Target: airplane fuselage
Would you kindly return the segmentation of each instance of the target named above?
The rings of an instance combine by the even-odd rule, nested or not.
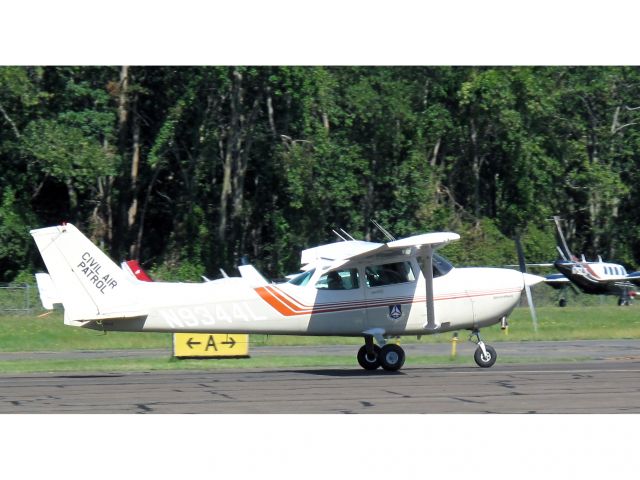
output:
[[[425,301],[424,279],[420,274],[415,281],[375,287],[365,285],[349,290],[319,290],[312,285],[302,286],[287,283],[251,288],[239,277],[199,284],[140,283],[137,287],[139,296],[138,310],[148,311],[148,315],[131,318],[120,318],[83,322],[82,326],[101,330],[174,332],[245,333],[362,336],[362,332],[371,329],[383,329],[387,335],[419,335],[463,329],[475,329],[496,323],[509,314],[518,303],[523,285],[522,275],[516,271],[485,268],[451,269],[447,274],[434,279],[434,303],[438,329],[426,329],[427,315]],[[415,258],[413,268],[419,271]]]
[[[601,262],[574,262],[561,260],[557,260],[554,264],[557,270],[565,276],[585,293],[589,294],[612,295],[621,296],[628,295],[629,291],[634,288],[634,284],[629,281],[628,277],[624,278],[627,272],[620,265]],[[619,282],[614,280],[620,276]]]

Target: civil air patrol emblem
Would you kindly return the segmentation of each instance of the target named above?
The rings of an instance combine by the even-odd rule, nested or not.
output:
[[[398,305],[390,305],[389,308],[389,318],[393,320],[398,320],[402,315],[401,304],[396,304]]]

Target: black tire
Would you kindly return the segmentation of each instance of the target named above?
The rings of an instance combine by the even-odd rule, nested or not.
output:
[[[488,359],[484,356],[481,348],[479,346],[476,350],[474,354],[474,359],[478,366],[484,368],[488,368],[492,366],[496,362],[497,356],[495,349],[488,345],[484,345],[488,355]]]
[[[359,365],[363,368],[367,370],[373,370],[377,369],[380,365],[380,347],[376,345],[373,346],[374,352],[374,357],[372,360],[367,353],[366,346],[363,345],[358,351],[357,358]]]
[[[559,302],[559,307],[566,307],[567,303],[567,300],[565,299],[560,299]]]
[[[382,347],[379,356],[380,364],[382,368],[388,371],[397,371],[402,367],[405,361],[405,354],[403,349],[398,344],[387,344]]]

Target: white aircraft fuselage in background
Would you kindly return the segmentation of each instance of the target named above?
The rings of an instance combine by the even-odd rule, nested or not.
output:
[[[339,242],[303,251],[304,272],[285,283],[269,284],[257,274],[240,267],[242,276],[195,284],[183,283],[142,282],[125,273],[71,224],[32,231],[65,312],[65,324],[108,331],[132,331],[282,334],[365,337],[365,368],[372,368],[380,347],[373,345],[373,338],[384,349],[388,338],[405,335],[422,335],[465,329],[477,332],[479,328],[497,323],[509,314],[518,303],[525,283],[537,284],[542,278],[508,269],[486,268],[454,268],[432,250],[460,237],[448,232],[421,235],[385,244],[356,241]],[[426,258],[433,267],[433,275],[423,275]],[[386,348],[392,353],[405,357],[398,345]],[[488,357],[487,349],[478,336],[479,350]],[[390,370],[397,369],[395,364],[382,362],[382,366]]]

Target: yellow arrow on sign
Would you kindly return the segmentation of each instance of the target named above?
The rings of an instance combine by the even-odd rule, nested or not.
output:
[[[249,357],[248,353],[249,339],[247,334],[213,334],[191,333],[175,333],[173,337],[174,353],[174,357],[209,357],[213,358],[220,357]]]

